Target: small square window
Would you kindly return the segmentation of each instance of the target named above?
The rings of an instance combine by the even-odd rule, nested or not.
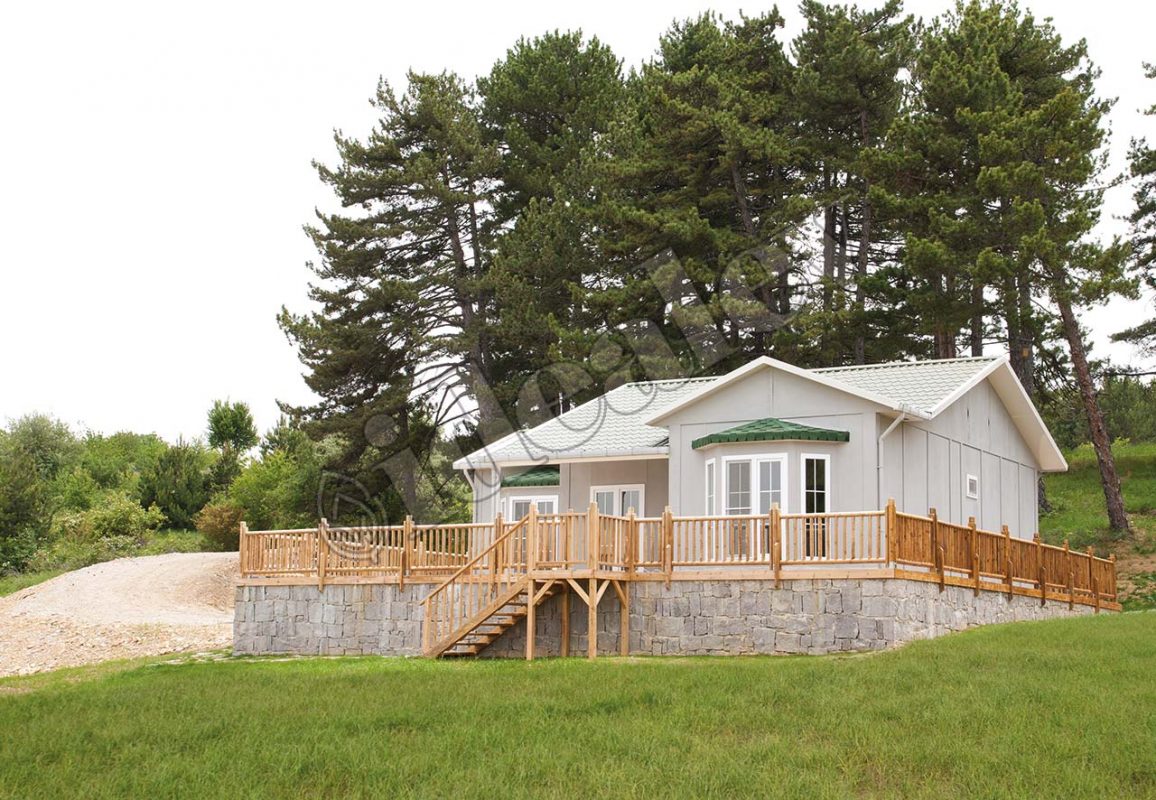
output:
[[[978,499],[979,495],[979,480],[978,476],[968,474],[966,477],[966,496],[971,499]]]

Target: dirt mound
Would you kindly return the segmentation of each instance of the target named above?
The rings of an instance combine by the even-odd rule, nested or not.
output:
[[[238,564],[237,553],[195,553],[119,559],[68,573],[0,600],[0,675],[24,674],[115,659],[226,647],[231,644],[234,595]]]

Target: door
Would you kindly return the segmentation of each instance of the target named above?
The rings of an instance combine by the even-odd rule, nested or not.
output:
[[[630,509],[634,509],[636,516],[644,516],[644,486],[640,484],[596,486],[591,488],[591,500],[596,506],[600,514],[614,516],[626,516]]]
[[[805,514],[824,515],[830,510],[830,458],[825,455],[802,455],[802,479],[802,509]],[[824,558],[827,551],[827,519],[822,516],[806,520],[804,550],[806,557]]]

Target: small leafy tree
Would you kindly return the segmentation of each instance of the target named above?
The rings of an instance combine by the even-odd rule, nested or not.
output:
[[[141,477],[141,504],[147,507],[155,504],[163,513],[169,525],[175,528],[192,529],[195,514],[206,504],[210,496],[209,473],[211,462],[210,456],[199,443],[188,443],[180,440],[161,455],[154,468]]]

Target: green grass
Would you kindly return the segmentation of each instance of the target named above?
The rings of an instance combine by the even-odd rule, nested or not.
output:
[[[1156,614],[1140,613],[988,627],[874,656],[456,662],[373,659],[233,660],[173,665],[124,665],[0,682],[0,796],[39,797],[608,797],[988,797],[1156,797]]]
[[[1054,510],[1040,517],[1041,537],[1047,542],[1060,543],[1067,537],[1073,547],[1081,549],[1091,546],[1112,549],[1119,538],[1108,529],[1105,503],[1096,458],[1089,444],[1065,454],[1069,463],[1068,473],[1045,476],[1046,493]],[[1120,476],[1126,509],[1136,530],[1137,543],[1143,547],[1150,543],[1156,550],[1156,443],[1135,444],[1118,441],[1112,449]]]
[[[0,576],[0,597],[5,596],[38,584],[62,574],[63,570],[49,570],[45,571],[16,574],[4,576]]]

